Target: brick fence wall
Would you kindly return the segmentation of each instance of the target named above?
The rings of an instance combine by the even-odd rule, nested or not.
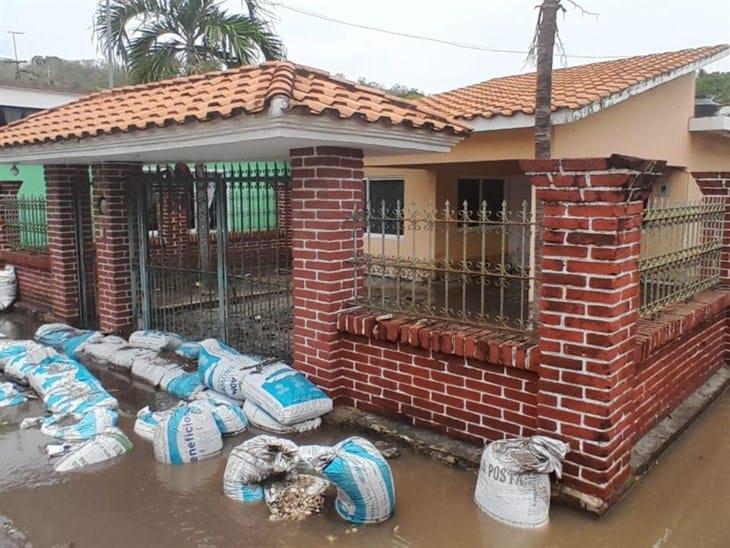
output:
[[[18,300],[31,309],[43,312],[49,312],[55,289],[50,276],[50,255],[44,254],[5,250],[0,252],[0,266],[11,265],[15,268],[18,285]]]

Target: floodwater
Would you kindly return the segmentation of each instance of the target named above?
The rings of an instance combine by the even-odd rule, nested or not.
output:
[[[51,441],[36,430],[17,430],[20,419],[43,413],[40,401],[0,411],[0,546],[156,546],[176,546],[417,547],[648,547],[702,547],[730,546],[730,437],[726,428],[730,421],[730,393],[725,393],[666,454],[613,511],[599,519],[554,503],[549,525],[536,530],[521,530],[504,526],[483,515],[472,502],[475,474],[440,464],[403,449],[401,457],[391,462],[396,483],[397,503],[395,516],[384,524],[352,528],[334,513],[331,495],[324,513],[299,522],[270,522],[265,504],[246,505],[228,499],[222,492],[222,477],[228,451],[253,433],[227,440],[224,455],[180,467],[155,462],[151,445],[132,433],[135,411],[145,405],[164,402],[166,396],[107,372],[97,373],[109,391],[121,401],[120,425],[136,446],[123,457],[73,473],[55,474],[42,446]],[[330,426],[317,432],[291,438],[300,443],[330,443],[350,435]],[[15,337],[25,336],[32,325],[21,317],[5,316],[0,331]]]

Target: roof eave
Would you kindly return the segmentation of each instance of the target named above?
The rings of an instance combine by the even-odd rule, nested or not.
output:
[[[448,152],[466,136],[445,132],[345,119],[294,112],[287,112],[279,115],[267,113],[135,131],[78,139],[0,148],[0,163],[95,163],[109,161],[140,161],[144,162],[253,160],[264,159],[273,160],[286,159],[290,149],[310,146],[325,145],[361,148],[369,155]]]
[[[565,108],[558,109],[551,114],[552,125],[561,125],[575,122],[613,106],[668,82],[696,71],[705,66],[724,58],[730,54],[730,48],[727,48],[711,56],[694,62],[652,78],[645,80],[609,96],[575,109]],[[481,116],[468,120],[475,133],[534,127],[535,115],[517,112],[510,116],[497,115],[490,117]]]

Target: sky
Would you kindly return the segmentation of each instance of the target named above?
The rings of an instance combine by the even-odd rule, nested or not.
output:
[[[431,93],[447,90],[495,77],[532,70],[523,53],[511,54],[476,51],[354,28],[306,16],[278,6],[271,8],[277,16],[276,29],[286,45],[290,60],[354,78],[362,77],[388,85],[399,83]],[[599,14],[595,16],[583,14],[564,0],[568,12],[559,17],[560,34],[568,55],[597,56],[626,56],[730,42],[730,0],[577,0],[585,9]],[[283,4],[359,24],[493,48],[525,51],[528,47],[535,27],[537,0],[280,0]],[[90,31],[96,0],[0,0],[0,57],[13,57],[13,43],[8,31],[24,32],[17,40],[19,58],[28,59],[35,55],[53,55],[70,59],[85,59],[100,57]],[[726,58],[707,69],[730,71],[730,59]],[[220,0],[230,10],[240,10],[242,0]],[[583,64],[592,60],[567,58],[567,65]]]

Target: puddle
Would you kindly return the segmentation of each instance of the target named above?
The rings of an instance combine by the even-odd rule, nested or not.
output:
[[[41,402],[32,402],[16,408],[0,410],[0,546],[32,546],[72,545],[76,547],[107,546],[192,546],[403,547],[599,547],[730,546],[730,526],[726,517],[730,506],[730,438],[726,433],[730,417],[730,392],[723,395],[695,424],[615,509],[600,519],[554,504],[549,525],[538,530],[525,531],[502,526],[480,513],[472,501],[476,476],[404,450],[401,457],[391,462],[396,484],[397,504],[395,517],[384,524],[353,528],[336,516],[330,495],[324,514],[298,522],[270,522],[265,504],[246,505],[227,499],[222,492],[222,479],[227,453],[254,433],[227,439],[223,455],[183,467],[161,464],[154,461],[152,445],[133,434],[134,413],[144,405],[166,404],[167,396],[108,371],[96,373],[121,404],[120,426],[135,444],[134,450],[119,459],[69,474],[55,475],[41,448],[51,440],[35,430],[18,431],[17,425],[23,417],[41,413]],[[291,437],[298,443],[332,443],[350,434],[330,426],[319,431]]]

